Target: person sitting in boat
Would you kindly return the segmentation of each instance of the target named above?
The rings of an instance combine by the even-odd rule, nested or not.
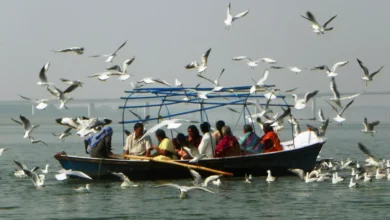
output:
[[[175,148],[176,153],[178,157],[182,160],[183,159],[192,159],[192,157],[188,154],[187,153],[183,148],[184,147],[188,147],[189,144],[188,141],[183,133],[179,133],[172,141]]]
[[[225,125],[225,122],[221,120],[220,120],[216,122],[216,128],[217,130],[212,133],[212,136],[215,141],[215,144],[219,144],[217,143],[222,139],[223,135],[222,133],[222,129]]]
[[[205,155],[205,157],[209,158],[213,158],[214,157],[215,141],[214,141],[210,132],[210,124],[207,122],[203,122],[200,126],[200,130],[202,131],[203,135],[201,142],[198,149],[199,153]]]
[[[165,130],[158,129],[155,133],[157,139],[159,143],[159,146],[153,145],[152,144],[152,149],[153,149],[158,152],[158,156],[155,157],[155,159],[160,160],[168,160],[177,159],[177,158],[174,147],[172,141],[168,138],[167,137],[164,131]],[[150,156],[150,149],[148,149],[146,155],[146,156]]]
[[[222,128],[222,132],[223,136],[216,147],[215,153],[215,157],[222,157],[237,156],[241,154],[241,151],[239,143],[235,136],[233,134],[230,127],[229,126],[225,126]]]
[[[282,146],[280,145],[280,141],[277,134],[274,131],[270,123],[265,123],[263,126],[264,135],[263,136],[261,139],[261,142],[263,146],[263,153],[265,153],[281,151],[283,150]]]
[[[143,136],[144,132],[144,125],[141,123],[136,123],[133,128],[134,128],[134,132],[127,137],[126,140],[125,146],[123,147],[124,153],[124,155],[131,155],[144,156],[148,148],[149,150],[152,146],[152,142],[150,136],[147,136],[140,141],[138,140]]]
[[[243,129],[244,135],[244,136],[240,138],[238,142],[239,142],[241,150],[246,154],[259,153],[261,153],[263,150],[263,146],[261,142],[261,140],[259,136],[258,137],[254,131],[253,133],[253,126],[249,124],[245,124]]]
[[[111,143],[113,132],[112,127],[108,126],[107,127],[103,127],[100,132],[95,134],[95,135],[90,136],[87,141],[88,143],[87,152],[91,157],[102,158],[108,158],[109,155],[112,154],[112,150]]]
[[[187,138],[189,145],[189,147],[193,147],[198,148],[202,139],[202,137],[198,129],[195,125],[190,125],[187,130],[188,135]]]

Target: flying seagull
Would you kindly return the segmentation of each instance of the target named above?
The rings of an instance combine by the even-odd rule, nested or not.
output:
[[[60,173],[55,175],[55,178],[60,181],[67,179],[68,176],[72,176],[87,179],[92,180],[92,178],[86,174],[80,171],[77,171],[69,170],[62,169],[58,171]]]
[[[39,139],[35,139],[31,136],[29,136],[30,141],[32,144],[41,143],[45,145],[46,146],[48,146],[45,142]]]
[[[63,143],[65,139],[65,138],[71,135],[72,133],[71,134],[72,127],[68,127],[67,129],[60,134],[51,133],[55,136],[58,136],[58,139],[62,141]]]
[[[135,59],[135,57],[131,57],[133,58],[127,59],[123,62],[123,71],[118,64],[110,67],[105,68],[108,70],[113,72],[109,73],[106,72],[106,76],[103,76],[103,80],[101,80],[102,77],[98,75],[98,77],[101,81],[105,81],[107,79],[111,76],[118,76],[119,80],[121,80],[123,81],[127,79],[132,75],[127,72],[128,70],[128,66],[132,64]]]
[[[299,110],[303,109],[311,98],[313,98],[318,92],[318,90],[314,90],[316,91],[306,93],[304,98],[302,99],[298,99],[298,98],[296,94],[292,94],[292,95],[294,98],[295,99],[295,103],[294,107]]]
[[[196,189],[205,191],[211,193],[215,194],[216,193],[212,191],[207,189],[207,188],[196,186],[181,186],[176,184],[170,183],[165,183],[167,184],[163,184],[154,186],[155,187],[167,187],[165,186],[172,187],[178,189],[179,189],[180,195],[180,199],[184,199],[189,197],[188,193],[190,190],[194,190]]]
[[[138,81],[137,83],[142,83],[146,84],[157,83],[165,85],[170,87],[173,85],[171,85],[167,82],[164,80],[158,78],[152,77],[147,77],[145,78],[144,78]]]
[[[199,186],[207,187],[209,182],[210,182],[216,181],[220,179],[221,175],[212,175],[208,177],[203,181],[203,180],[200,174],[196,171],[192,169],[189,169],[192,176],[193,176],[194,180],[194,185]],[[217,182],[213,182],[215,183]]]
[[[60,50],[53,50],[53,52],[60,53],[73,52],[79,55],[82,55],[84,52],[84,47],[71,47],[69,48],[68,48]]]
[[[64,108],[67,109],[69,108],[66,105],[66,104],[69,100],[73,100],[73,98],[71,97],[66,97],[65,95],[71,92],[79,86],[77,85],[70,85],[68,88],[63,91],[54,86],[48,86],[47,89],[51,94],[59,100],[60,104],[59,110],[60,109]]]
[[[211,51],[211,48],[210,48],[205,52],[207,53],[203,54],[201,58],[202,62],[200,65],[197,61],[194,61],[184,67],[187,69],[191,69],[196,68],[198,70],[198,74],[200,74],[204,72],[207,68],[208,57]]]
[[[222,70],[219,75],[217,79],[213,81],[210,79],[200,74],[197,74],[197,76],[206,80],[212,83],[214,87],[213,91],[216,91],[217,92],[223,89],[222,85],[221,87],[219,83],[221,75],[224,73],[225,69],[222,69]]]
[[[41,69],[39,75],[39,79],[41,80],[37,82],[38,85],[43,86],[47,86],[52,84],[53,83],[49,83],[47,79],[46,74],[49,68],[50,64],[50,62],[47,62]]]
[[[132,187],[137,187],[138,185],[133,182],[125,175],[121,172],[115,173],[117,172],[111,172],[111,174],[118,177],[123,181],[120,186],[123,187],[129,187],[134,186]]]
[[[150,117],[150,115],[148,115],[144,118],[143,119],[140,115],[129,109],[128,109],[142,124],[146,124],[148,123],[147,121]]]
[[[48,106],[47,101],[50,101],[47,99],[40,99],[32,100],[32,99],[25,96],[19,95],[20,97],[33,103],[34,103],[38,104],[35,107],[36,109],[43,110]]]
[[[27,169],[23,169],[24,172],[27,176],[32,178],[32,180],[33,184],[37,187],[42,187],[44,184],[45,179],[45,175],[41,174],[39,175],[33,171],[31,171]]]
[[[10,119],[12,120],[16,123],[17,123],[23,126],[25,132],[23,138],[25,138],[30,137],[30,136],[32,132],[35,128],[39,127],[39,125],[31,125],[29,120],[25,117],[21,115],[20,114],[20,119],[21,121],[16,120],[12,118]]]
[[[337,68],[344,66],[347,64],[348,64],[349,61],[342,61],[335,63],[330,70],[327,65],[316,66],[310,70],[322,70],[326,69],[327,76],[330,77],[334,77],[338,75],[339,74],[335,72]]]
[[[256,93],[257,89],[259,89],[265,85],[265,81],[267,80],[269,73],[269,71],[270,70],[266,69],[263,74],[261,78],[250,88],[250,94]]]
[[[379,125],[380,121],[376,120],[378,121],[368,122],[366,117],[365,117],[363,122],[364,128],[361,132],[371,134],[373,136],[374,133],[376,133],[376,130],[374,130],[374,127],[378,125]]]
[[[346,110],[354,101],[354,99],[352,100],[339,112],[338,109],[329,102],[326,99],[325,101],[332,107],[335,112],[336,110],[337,115],[334,119],[340,126],[342,122],[346,120],[346,119],[342,117],[343,114]]]
[[[269,58],[261,58],[257,60],[253,60],[249,57],[245,56],[236,56],[238,57],[233,57],[232,60],[237,61],[246,60],[248,66],[253,69],[259,65],[257,64],[261,61],[271,64],[277,63],[276,62],[276,61]]]
[[[247,10],[238,14],[234,16],[232,16],[231,11],[231,2],[230,2],[227,9],[227,17],[225,21],[224,22],[226,26],[225,25],[225,29],[230,29],[232,27],[232,23],[236,20],[242,18],[248,14],[249,12],[249,10]]]
[[[364,73],[365,76],[360,78],[366,82],[366,87],[368,83],[368,82],[373,80],[373,77],[378,73],[379,73],[384,66],[381,67],[376,71],[370,74],[368,68],[365,66],[364,66],[363,62],[358,59],[357,60],[361,68],[363,69]]]
[[[325,31],[329,31],[333,30],[333,27],[331,27],[327,28],[327,26],[333,19],[337,17],[337,15],[331,17],[327,22],[326,21],[322,27],[316,20],[313,14],[309,11],[306,12],[307,17],[306,17],[302,15],[301,16],[306,19],[312,23],[312,28],[314,33],[315,32],[317,34],[324,34]]]
[[[126,45],[127,41],[127,40],[119,46],[115,51],[110,54],[104,55],[94,55],[89,57],[107,57],[107,58],[105,62],[109,62],[109,63],[113,61],[113,59],[117,56],[117,52]]]
[[[341,101],[341,100],[352,99],[357,97],[362,93],[358,93],[350,96],[341,97],[339,92],[337,88],[336,82],[335,81],[335,77],[331,77],[330,84],[330,88],[334,96],[328,100],[334,102],[335,104],[341,108],[342,108]]]

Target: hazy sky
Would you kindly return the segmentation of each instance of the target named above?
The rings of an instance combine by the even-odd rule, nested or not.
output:
[[[311,67],[321,64],[333,65],[337,61],[347,60],[351,62],[339,70],[336,80],[340,91],[389,91],[388,57],[389,45],[389,16],[390,1],[383,0],[371,1],[354,0],[300,1],[278,1],[240,0],[232,1],[232,13],[236,14],[245,10],[251,10],[248,15],[234,23],[230,30],[225,30],[224,23],[228,1],[193,0],[189,1],[180,0],[98,1],[7,1],[0,9],[0,51],[2,71],[0,100],[19,100],[18,93],[34,98],[50,97],[45,88],[37,85],[39,69],[49,60],[51,64],[47,77],[61,89],[66,87],[58,80],[60,77],[85,81],[85,86],[75,91],[72,95],[75,99],[94,98],[118,98],[123,95],[123,91],[131,88],[129,83],[148,76],[159,77],[171,83],[177,78],[185,84],[192,85],[202,82],[203,87],[210,84],[198,78],[195,70],[187,70],[183,67],[193,60],[200,60],[200,56],[210,47],[209,66],[206,75],[214,79],[223,67],[227,69],[221,79],[221,84],[226,86],[253,84],[249,77],[259,78],[268,65],[262,64],[253,71],[243,62],[235,62],[230,59],[235,56],[246,55],[254,58],[269,57],[278,61],[279,65],[286,66]],[[322,92],[329,92],[329,79],[323,71],[306,71],[297,75],[287,70],[271,70],[267,84],[275,84],[282,89],[288,89],[299,86],[300,93],[318,89]],[[108,64],[104,62],[105,58],[88,58],[89,55],[110,53],[126,39],[129,43],[120,51],[113,62],[121,65],[124,59],[135,56],[136,60],[130,67],[129,72],[136,75],[123,83],[114,77],[103,83],[87,76],[103,71]],[[334,15],[338,15],[329,26],[333,26],[334,30],[320,36],[313,33],[309,22],[301,17],[309,9],[321,24]],[[386,66],[366,88],[360,79],[363,73],[355,59],[360,58],[372,72],[382,65]],[[66,48],[73,46],[85,46],[85,54],[80,56],[73,54],[54,54],[50,50]]]

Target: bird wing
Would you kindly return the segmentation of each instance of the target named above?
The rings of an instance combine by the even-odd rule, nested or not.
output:
[[[38,179],[39,181],[39,178],[37,174],[33,171],[31,171],[27,169],[23,169],[24,172],[27,176],[32,178],[34,182],[34,185],[37,181]]]
[[[203,190],[214,194],[216,193],[212,191],[207,189],[207,188],[195,186],[190,186],[192,187],[185,187],[185,188],[187,191],[196,189]]]
[[[307,17],[301,15],[302,17],[308,20],[314,24],[318,26],[320,26],[316,20],[313,14],[309,11],[306,12]]]
[[[183,149],[186,153],[188,155],[192,157],[193,159],[194,157],[191,152],[190,148],[186,147],[183,147]]]
[[[220,175],[212,175],[208,177],[204,180],[204,185],[207,186],[210,181],[212,181],[216,180],[220,178]]]
[[[119,46],[112,54],[116,54],[119,50],[125,46],[127,42],[127,40]]]
[[[52,95],[56,97],[60,97],[63,92],[56,87],[54,86],[48,86],[47,89]]]
[[[23,123],[15,119],[11,118],[11,120],[20,125],[23,125]]]
[[[371,158],[376,161],[378,161],[378,159],[375,159],[377,158],[373,155],[371,153],[363,144],[359,142],[358,145],[359,149],[364,153]]]
[[[23,170],[28,168],[22,163],[16,160],[14,160],[15,164]]]
[[[366,116],[363,121],[363,123],[365,130],[368,130],[368,122]]]
[[[332,68],[332,72],[336,71],[336,69],[345,65],[350,61],[341,61],[336,63],[335,63]]]
[[[288,169],[289,171],[297,175],[303,180],[304,178],[304,171],[301,169]]]
[[[291,114],[291,110],[288,106],[286,110],[282,108],[283,109],[283,113],[275,118],[274,122],[276,122],[280,121]]]
[[[323,28],[326,28],[329,23],[335,18],[338,16],[336,15],[332,17],[328,20],[328,21],[324,23]]]
[[[340,100],[340,94],[337,88],[336,82],[335,81],[335,77],[331,77],[330,84],[330,88],[334,96],[334,98],[338,100],[339,98]]]
[[[123,62],[123,73],[127,73],[128,66],[129,66],[134,62],[135,58],[136,57],[131,57],[133,58],[128,59]]]
[[[92,178],[86,174],[80,171],[78,171],[68,170],[67,172],[66,170],[66,175],[76,176],[78,177],[92,180]]]
[[[69,133],[72,129],[72,127],[70,127],[66,129],[63,133]]]
[[[73,84],[71,85],[64,90],[63,93],[66,94],[71,92],[80,86],[77,84]]]
[[[378,73],[379,73],[384,66],[380,67],[380,69],[370,74],[372,75],[369,76],[373,77]]]
[[[203,64],[206,66],[207,65],[208,57],[211,51],[211,48],[209,48],[206,52],[206,53],[202,55],[201,59]]]
[[[315,90],[315,91],[307,93],[306,94],[304,98],[305,103],[306,103],[318,93],[318,90]]]
[[[233,17],[233,20],[239,19],[245,16],[249,13],[249,10],[247,10],[238,14]]]
[[[129,178],[121,172],[116,173],[118,172],[111,172],[111,174],[118,177],[123,181],[125,181],[126,178]]]
[[[287,93],[288,92],[292,92],[299,88],[300,87],[298,87],[284,91]]]
[[[184,67],[187,69],[190,69],[197,68],[199,65],[197,61],[194,61]]]
[[[220,78],[224,72],[226,70],[223,68],[218,77],[217,80],[214,81],[214,85],[217,86],[219,85]]]
[[[39,75],[40,80],[43,82],[47,82],[47,78],[45,74],[47,71],[50,65],[50,62],[47,62],[41,69]]]
[[[172,121],[170,120],[165,120],[160,123],[147,130],[144,134],[139,140],[139,141],[143,140],[146,136],[148,136],[152,134],[159,129],[167,125]]]
[[[29,129],[31,125],[30,126],[30,121],[25,117],[21,115],[20,114],[20,118],[23,124],[24,129],[27,130]]]
[[[357,61],[362,69],[363,69],[364,73],[364,75],[368,77],[369,75],[369,71],[367,67],[365,66],[364,66],[363,62],[358,59],[357,60]]]
[[[319,129],[319,135],[323,136],[323,134],[324,136],[329,123],[329,119],[326,119],[321,125]]]
[[[231,3],[229,3],[227,10],[227,20],[232,20],[231,9]]]
[[[72,81],[67,79],[61,78],[60,77],[60,81],[65,82],[65,83],[72,82]]]
[[[329,102],[330,101],[324,100],[333,108],[334,112],[335,110],[338,115],[339,113],[338,109]]]
[[[354,101],[354,99],[350,101],[343,109],[340,113],[341,116],[346,110]]]
[[[131,113],[141,121],[144,119],[138,114],[129,109],[128,109]]]
[[[380,121],[378,120],[376,121],[374,121],[367,124],[370,130],[373,130],[374,127],[378,125],[379,125]]]
[[[263,74],[262,78],[255,84],[260,86],[264,84],[264,83],[267,79],[269,74],[269,70],[267,69],[266,69]]]
[[[322,110],[323,109],[319,109],[319,110],[318,114],[321,121],[324,121],[325,119],[324,114]]]
[[[237,61],[246,60],[251,61],[251,59],[249,57],[245,56],[236,56],[238,57],[234,57],[231,59]]]
[[[31,101],[32,101],[32,99],[21,95],[19,93],[18,95],[22,98],[26,100]]]
[[[200,174],[196,171],[192,169],[189,169],[190,172],[194,179],[194,182],[199,185],[202,184],[202,178]]]
[[[210,79],[200,74],[197,74],[197,76],[206,80],[210,82],[214,85],[214,82]]]

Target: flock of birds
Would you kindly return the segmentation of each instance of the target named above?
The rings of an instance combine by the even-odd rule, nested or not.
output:
[[[245,61],[247,66],[255,70],[261,63],[269,66],[258,81],[253,80],[253,84],[248,93],[252,94],[262,92],[267,100],[266,105],[261,105],[248,100],[248,104],[256,105],[258,113],[247,116],[248,122],[257,122],[261,127],[266,122],[271,122],[276,132],[283,128],[283,119],[290,116],[289,122],[294,125],[295,135],[299,134],[300,130],[298,120],[292,116],[291,108],[283,109],[283,113],[278,113],[272,117],[268,115],[274,112],[268,106],[281,90],[267,87],[266,82],[271,71],[283,69],[287,69],[297,74],[306,69],[313,71],[324,71],[330,80],[330,89],[333,95],[327,102],[337,115],[332,119],[340,125],[347,119],[343,115],[361,93],[357,93],[350,96],[342,96],[338,90],[336,80],[340,68],[347,65],[349,61],[336,62],[331,68],[327,65],[321,65],[310,68],[301,68],[294,66],[287,67],[279,66],[276,60],[266,57],[260,58],[255,60],[248,56],[234,56],[232,61]],[[322,161],[320,166],[311,172],[305,173],[301,170],[292,169],[291,171],[298,174],[305,182],[321,181],[332,178],[332,183],[337,183],[345,179],[337,174],[339,170],[351,169],[354,174],[351,178],[350,187],[358,186],[356,181],[364,177],[364,181],[368,181],[373,175],[369,168],[375,167],[375,178],[390,178],[389,169],[389,161],[386,163],[375,158],[363,145],[359,144],[360,149],[369,156],[366,165],[362,166],[349,160],[346,162]],[[208,59],[213,49],[209,48],[201,57],[201,62],[193,61],[185,65],[185,69],[196,70],[198,77],[209,82],[213,85],[213,89],[209,91],[196,90],[200,84],[192,89],[184,89],[183,83],[176,79],[173,85],[162,79],[155,77],[147,77],[131,84],[133,88],[138,88],[146,84],[158,83],[171,87],[182,87],[186,95],[183,100],[190,100],[187,94],[195,94],[199,100],[206,100],[209,94],[217,94],[223,90],[220,80],[225,70],[221,71],[216,80],[212,80],[205,76],[208,64]],[[60,81],[68,86],[64,89],[58,88],[48,77],[50,62],[47,62],[39,71],[37,85],[46,89],[53,98],[46,98],[32,99],[22,95],[19,97],[36,104],[36,109],[43,110],[47,107],[50,100],[58,100],[60,109],[68,109],[67,104],[74,99],[68,95],[76,89],[82,87],[84,83],[79,80],[71,80],[60,77]],[[76,130],[78,135],[82,137],[95,133],[103,126],[110,124],[112,121],[105,118],[65,117],[54,120],[59,124],[67,127],[61,134],[52,134],[62,141],[70,135],[72,130]],[[211,193],[215,193],[205,187],[210,183],[217,185],[221,184],[220,176],[214,175],[207,178],[203,181],[201,176],[195,170],[189,170],[194,178],[194,186],[182,186],[172,183],[162,184],[155,187],[171,187],[179,189],[181,198],[187,197],[190,190],[198,189]],[[128,72],[129,67],[135,60],[135,56],[123,61],[122,67],[116,64],[108,66],[105,71],[89,76],[105,82],[113,76],[117,76],[120,80],[125,81],[133,75]],[[44,169],[34,168],[29,170],[22,162],[14,161],[20,169],[13,172],[16,177],[30,177],[34,185],[38,187],[44,186],[45,176],[48,171],[48,166]],[[33,131],[40,125],[34,125],[25,116],[19,115],[20,121],[12,118],[14,122],[22,126],[24,130],[23,138],[29,138],[32,143],[41,143],[47,146],[45,142],[32,136]],[[300,15],[310,22],[314,33],[321,35],[333,30],[329,25],[338,15],[332,17],[322,25],[318,23],[313,14],[308,11],[305,16]],[[227,9],[227,16],[224,23],[227,30],[231,29],[234,24],[249,14],[249,9],[233,16],[231,12],[231,2]],[[299,110],[304,109],[311,99],[317,95],[319,91],[307,92],[303,98],[299,98],[296,94],[291,94],[294,99],[294,109]],[[93,179],[80,171],[60,170],[55,176],[57,180],[63,181],[69,176],[87,179]],[[318,114],[321,125],[319,129],[309,125],[307,126],[320,136],[324,135],[330,119],[324,117],[324,112],[320,108]],[[382,70],[383,66],[371,73],[362,61],[357,59],[359,65],[363,71],[364,76],[360,78],[367,84]],[[110,54],[89,56],[93,58],[106,57],[105,62],[112,63],[122,48],[129,42],[125,41]],[[374,127],[378,125],[379,121],[370,122],[364,117],[362,133],[375,134]],[[64,49],[52,51],[56,53],[74,53],[78,55],[84,55],[84,47],[71,47]],[[138,186],[122,173],[111,173],[123,181],[121,187]],[[168,126],[168,129],[176,128],[181,125],[180,120],[164,120],[158,127]],[[74,189],[79,192],[88,192],[90,188],[88,183],[85,187]],[[276,180],[269,169],[266,181],[271,182]],[[245,182],[250,183],[252,179],[250,175],[245,177]],[[292,93],[298,88],[282,91],[286,93]],[[0,155],[9,148],[2,148],[0,151]],[[343,107],[343,100],[351,100]],[[380,172],[384,168],[388,170],[386,174]],[[147,131],[147,134],[154,131],[155,127]],[[333,173],[323,173],[325,169]],[[237,111],[229,107],[230,111]],[[41,170],[41,174],[37,174],[38,170]],[[137,118],[142,118],[133,113]]]

